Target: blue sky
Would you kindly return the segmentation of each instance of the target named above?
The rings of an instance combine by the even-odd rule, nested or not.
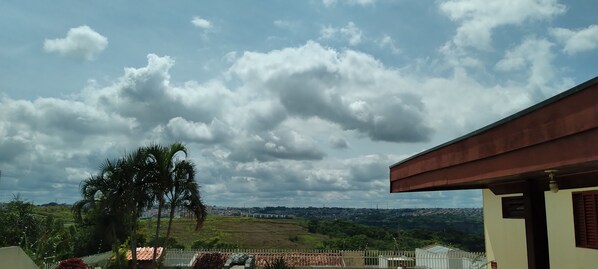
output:
[[[481,191],[471,191],[389,194],[388,166],[399,160],[482,127],[596,76],[596,60],[598,56],[598,2],[592,1],[521,0],[517,1],[449,0],[439,1],[329,0],[298,1],[147,1],[142,4],[131,1],[56,1],[48,2],[4,1],[0,3],[0,168],[0,201],[10,200],[15,193],[35,203],[56,202],[72,203],[79,198],[79,182],[95,172],[102,161],[153,142],[168,144],[177,141],[187,144],[198,169],[198,179],[204,199],[209,204],[236,206],[263,206],[424,207],[481,207]]]

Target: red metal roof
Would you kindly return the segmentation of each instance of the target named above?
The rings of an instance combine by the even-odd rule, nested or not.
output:
[[[140,261],[151,261],[153,258],[153,247],[138,247],[136,250],[137,256],[137,260]],[[156,259],[160,258],[163,252],[163,247],[158,247],[157,250],[157,254]],[[129,250],[127,253],[127,260],[132,260],[132,252]]]

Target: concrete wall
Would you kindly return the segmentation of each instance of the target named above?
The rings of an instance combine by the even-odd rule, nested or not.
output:
[[[525,234],[525,224],[523,219],[503,219],[502,214],[502,202],[501,197],[512,196],[508,195],[499,196],[495,195],[488,189],[483,189],[483,196],[484,220],[485,239],[486,253],[488,261],[496,261],[499,269],[527,269],[527,252]],[[568,267],[552,267],[555,268],[570,268]]]
[[[8,247],[0,248],[0,268],[23,269],[39,269],[39,268],[20,247],[14,246]]]
[[[579,248],[575,246],[575,241],[572,198],[572,192],[591,190],[598,190],[595,186],[594,188],[589,188],[569,190],[561,190],[557,193],[545,192],[547,212],[547,225],[549,240],[550,263],[552,268],[587,269],[593,269],[598,268],[598,249]]]

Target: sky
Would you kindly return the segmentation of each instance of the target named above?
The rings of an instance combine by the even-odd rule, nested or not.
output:
[[[249,207],[258,206],[419,208],[424,207],[482,207],[481,190],[390,194],[389,166],[405,158],[468,133],[546,99],[598,75],[595,62],[598,58],[598,2],[594,0],[563,1],[551,0],[488,1],[484,0],[435,0],[173,1],[68,1],[9,1],[0,1],[0,201],[9,201],[17,194],[33,203],[72,203],[80,199],[80,182],[98,172],[99,164],[151,143],[183,142],[189,149],[189,158],[195,163],[203,200],[210,205]]]

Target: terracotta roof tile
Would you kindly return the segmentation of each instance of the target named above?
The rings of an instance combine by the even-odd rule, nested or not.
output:
[[[297,267],[322,266],[337,267],[344,267],[341,253],[306,253],[300,252],[278,253],[274,253],[254,252],[249,254],[255,255],[256,259],[256,266],[261,267],[265,266],[267,262],[272,262],[276,259],[282,257],[289,265]],[[221,252],[226,260],[231,253],[226,252]]]
[[[151,261],[153,258],[153,247],[138,247],[136,250],[137,256],[137,260],[140,261]],[[163,252],[163,248],[158,246],[157,251],[157,258],[158,260],[161,256]],[[127,260],[132,260],[132,254],[130,250],[127,253]]]

